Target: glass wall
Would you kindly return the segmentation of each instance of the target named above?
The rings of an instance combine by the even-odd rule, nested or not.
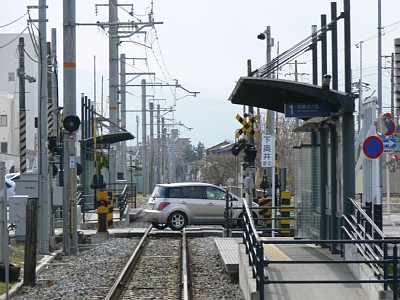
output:
[[[295,186],[294,197],[296,205],[296,210],[297,214],[296,219],[296,237],[318,239],[320,235],[319,231],[320,227],[320,207],[321,203],[320,198],[321,189],[320,172],[320,146],[302,145],[303,146],[294,148],[295,162]]]

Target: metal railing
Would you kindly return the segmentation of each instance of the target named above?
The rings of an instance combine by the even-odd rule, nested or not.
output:
[[[118,206],[120,214],[120,220],[122,220],[124,216],[125,210],[128,205],[128,197],[127,186],[126,184],[123,190],[119,196]]]
[[[343,216],[343,224],[342,228],[346,236],[350,239],[355,242],[362,240],[367,240],[371,241],[376,240],[390,240],[374,222],[364,208],[353,199],[349,198],[347,199],[348,211],[353,211],[353,214],[347,216]],[[397,276],[398,268],[392,267],[392,272],[389,272],[390,266],[385,262],[398,255],[397,250],[397,245],[394,245],[390,250],[387,243],[365,244],[355,243],[358,252],[366,261],[377,260],[380,262],[368,264],[377,278],[389,279],[393,278],[393,291],[395,299],[397,299],[398,291],[397,292],[398,285]],[[384,289],[388,290],[388,282],[384,282]]]
[[[125,211],[128,205],[129,193],[128,184],[119,182],[117,183],[107,185],[109,188],[114,187],[114,207],[118,207],[119,212],[120,216],[120,220],[122,220],[124,216]],[[95,194],[84,194],[83,191],[78,191],[77,196],[77,205],[80,205],[84,224],[86,221],[85,214],[89,212],[93,212],[97,207],[97,203],[95,203]],[[136,193],[134,197],[136,203]]]
[[[350,234],[355,239],[341,240],[296,240],[288,239],[272,240],[274,239],[263,240],[260,238],[253,220],[247,203],[244,203],[243,210],[244,223],[243,230],[243,239],[249,259],[249,265],[252,269],[253,277],[256,281],[260,299],[264,299],[264,290],[265,284],[313,284],[362,283],[383,283],[386,291],[392,285],[393,295],[393,299],[397,299],[398,279],[398,244],[400,244],[400,240],[383,238],[377,239],[372,238],[370,239],[361,238],[357,239],[358,235],[354,235],[347,227],[345,232]],[[382,268],[383,273],[376,273],[376,278],[368,279],[340,280],[308,280],[304,278],[297,280],[276,280],[269,278],[266,269],[272,264],[359,264],[374,265],[378,268]],[[325,244],[329,245],[336,244],[344,245],[349,244],[355,245],[359,249],[367,249],[375,254],[371,256],[363,256],[363,259],[347,260],[272,260],[268,259],[268,253],[265,253],[264,244],[313,244],[320,245]],[[389,250],[392,246],[392,255],[388,255]],[[391,275],[388,271],[391,267],[393,271]],[[378,250],[371,251],[375,249],[383,249],[382,252]],[[371,224],[378,233],[377,229]],[[376,251],[381,255],[376,254]],[[361,215],[365,216],[360,212]],[[362,251],[367,252],[367,250]]]

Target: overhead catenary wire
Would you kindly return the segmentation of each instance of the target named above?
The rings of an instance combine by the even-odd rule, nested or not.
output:
[[[316,41],[321,34],[329,30],[333,24],[343,16],[339,16],[334,20],[322,27],[314,33],[308,36],[298,43],[286,51],[279,55],[268,63],[264,65],[260,68],[252,72],[251,76],[256,77],[266,77],[270,75],[274,72],[279,69],[290,61],[296,58],[305,52],[309,50],[311,45]]]
[[[15,20],[8,23],[4,25],[0,25],[0,28],[4,28],[9,26],[17,22],[27,15],[28,13],[28,12],[24,14],[20,17],[16,19]]]
[[[28,28],[28,26],[26,27],[15,37],[5,44],[1,45],[0,44],[0,49],[2,49],[10,45],[11,44],[21,36]]]

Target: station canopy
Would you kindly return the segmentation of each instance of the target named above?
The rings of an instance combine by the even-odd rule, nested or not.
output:
[[[238,81],[229,99],[233,104],[239,104],[257,107],[284,113],[284,108],[286,103],[324,103],[329,105],[332,113],[352,113],[354,110],[354,101],[351,96],[345,93],[333,90],[319,86],[310,84],[285,80],[260,77],[241,77]]]
[[[96,144],[111,144],[120,142],[134,139],[134,136],[129,132],[124,131],[126,132],[119,132],[106,134],[102,135],[98,135],[96,138]],[[90,146],[94,144],[94,137],[93,137],[80,141],[86,146]]]

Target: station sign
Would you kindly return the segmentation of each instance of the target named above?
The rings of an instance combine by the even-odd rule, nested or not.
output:
[[[317,117],[326,117],[330,116],[331,108],[330,110],[330,105],[325,103],[285,103],[284,108],[284,112],[286,117],[308,118]]]
[[[261,156],[261,167],[273,167],[275,164],[275,139],[273,135],[270,135],[262,134]]]

